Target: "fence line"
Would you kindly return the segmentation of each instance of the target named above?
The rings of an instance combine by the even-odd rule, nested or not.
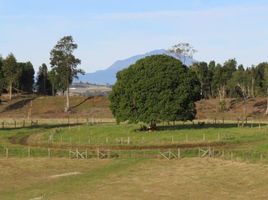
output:
[[[223,148],[219,149],[213,147],[191,148],[186,149],[182,148],[165,149],[161,149],[122,150],[104,149],[97,147],[95,150],[83,148],[67,149],[61,149],[41,148],[43,149],[29,147],[21,149],[13,147],[6,147],[4,148],[0,148],[0,158],[36,158],[38,157],[55,158],[86,159],[130,159],[128,158],[137,159],[141,158],[146,159],[162,159],[171,160],[176,159],[196,157],[205,158],[219,158],[225,160],[237,161],[254,162],[262,162],[260,163],[268,162],[268,154],[259,152],[249,151],[245,151],[237,149],[229,150]]]

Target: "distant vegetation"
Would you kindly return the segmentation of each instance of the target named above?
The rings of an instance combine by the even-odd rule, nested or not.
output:
[[[49,67],[45,64],[42,64],[38,69],[36,82],[34,78],[35,71],[31,62],[18,62],[13,54],[9,54],[6,58],[0,57],[0,93],[9,93],[9,99],[12,99],[12,93],[32,93],[34,92],[41,95],[50,95],[54,96],[57,92],[69,93],[69,86],[77,75],[84,72],[76,67],[82,62],[74,56],[73,52],[77,47],[71,36],[66,36],[59,41],[51,51],[51,66],[52,70],[48,70]],[[199,82],[201,89],[200,94],[202,99],[220,98],[219,104],[223,113],[226,108],[226,98],[238,98],[244,101],[245,105],[248,98],[262,97],[267,96],[268,90],[268,63],[264,62],[257,65],[248,67],[248,66],[239,65],[235,59],[230,59],[221,64],[214,61],[206,62],[197,62],[188,68],[196,74],[195,81]],[[173,46],[169,51],[178,55],[178,57],[184,57],[188,56],[192,57],[196,51],[189,43],[180,43]],[[68,95],[66,95],[67,99],[66,98],[65,110],[67,111],[70,106]],[[164,76],[159,83],[168,80],[172,77]],[[120,77],[121,72],[119,72],[117,77]],[[150,70],[155,69],[152,65]],[[266,109],[266,114],[268,113],[268,109]]]

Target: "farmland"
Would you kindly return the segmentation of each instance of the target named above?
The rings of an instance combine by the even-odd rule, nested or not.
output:
[[[29,120],[21,115],[23,109],[27,113],[27,105],[2,112],[0,135],[0,177],[0,199],[157,199],[214,199],[267,199],[265,191],[268,185],[267,167],[268,159],[268,127],[264,119],[249,119],[246,125],[234,119],[201,119],[185,123],[179,122],[163,123],[157,124],[158,130],[150,132],[140,131],[141,124],[115,123],[113,119],[106,114],[99,114],[92,117],[85,108],[78,107],[70,117],[64,116],[59,112],[54,119],[44,117],[46,112],[41,99],[38,106],[36,98],[33,102],[35,118]],[[88,107],[92,112],[96,111],[96,106],[104,111],[107,107],[103,98]],[[55,109],[62,104],[50,103]],[[82,99],[77,98],[75,104],[79,103]]]

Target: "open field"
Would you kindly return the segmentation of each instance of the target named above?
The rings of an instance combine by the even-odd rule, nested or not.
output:
[[[248,124],[242,127],[241,120],[238,127],[237,118],[217,118],[216,124],[212,116],[203,123],[197,124],[202,121],[202,115],[194,124],[178,122],[158,124],[158,131],[152,132],[139,132],[140,124],[133,125],[124,123],[119,125],[115,124],[113,118],[107,115],[108,103],[103,99],[99,99],[99,104],[88,106],[91,102],[76,108],[70,115],[62,114],[61,107],[63,99],[55,104],[48,104],[54,109],[49,113],[43,103],[43,98],[38,98],[33,101],[32,119],[27,120],[28,104],[15,109],[9,105],[2,107],[0,126],[0,199],[20,199],[25,200],[60,199],[267,199],[266,191],[268,187],[268,127],[264,118],[249,118]],[[75,104],[81,102],[82,99],[77,98]],[[55,114],[55,118],[46,118]],[[202,109],[209,105],[202,104]],[[95,114],[90,114],[93,109]]]
[[[226,161],[215,159],[185,158],[185,159],[169,161],[165,160],[92,160],[47,159],[0,159],[0,170],[1,179],[0,184],[0,199],[53,199],[57,200],[70,199],[175,199],[267,199],[268,177],[268,170],[267,166]]]

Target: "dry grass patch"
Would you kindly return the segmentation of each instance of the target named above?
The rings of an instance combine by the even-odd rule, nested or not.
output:
[[[87,199],[174,199],[259,199],[268,199],[267,191],[268,185],[268,167],[266,166],[211,159],[183,159],[179,161],[171,161],[157,160],[142,164],[136,168],[133,168],[126,173],[113,175],[98,184],[95,188],[85,193],[75,194],[70,199],[74,198]]]
[[[44,184],[53,184],[54,179],[56,181],[62,178],[60,176],[56,179],[49,178],[61,174],[65,174],[73,172],[78,170],[81,174],[85,172],[105,165],[111,161],[105,160],[95,162],[95,160],[81,160],[59,159],[48,159],[44,158],[26,159],[15,159],[0,159],[0,199],[9,199],[9,194],[15,193],[21,191],[23,192],[24,189],[31,188],[34,189],[35,185]],[[78,173],[75,175],[79,175]],[[31,190],[29,189],[28,192]]]
[[[42,197],[43,199],[70,200],[77,199],[81,200],[94,199],[124,200],[139,199],[201,199],[267,199],[268,177],[268,166],[227,161],[216,159],[187,158],[179,160],[102,160],[79,160],[57,159],[18,159],[0,160],[0,199],[30,199]],[[49,178],[50,176],[70,173],[72,172],[79,172],[82,174],[60,177],[53,179]]]

